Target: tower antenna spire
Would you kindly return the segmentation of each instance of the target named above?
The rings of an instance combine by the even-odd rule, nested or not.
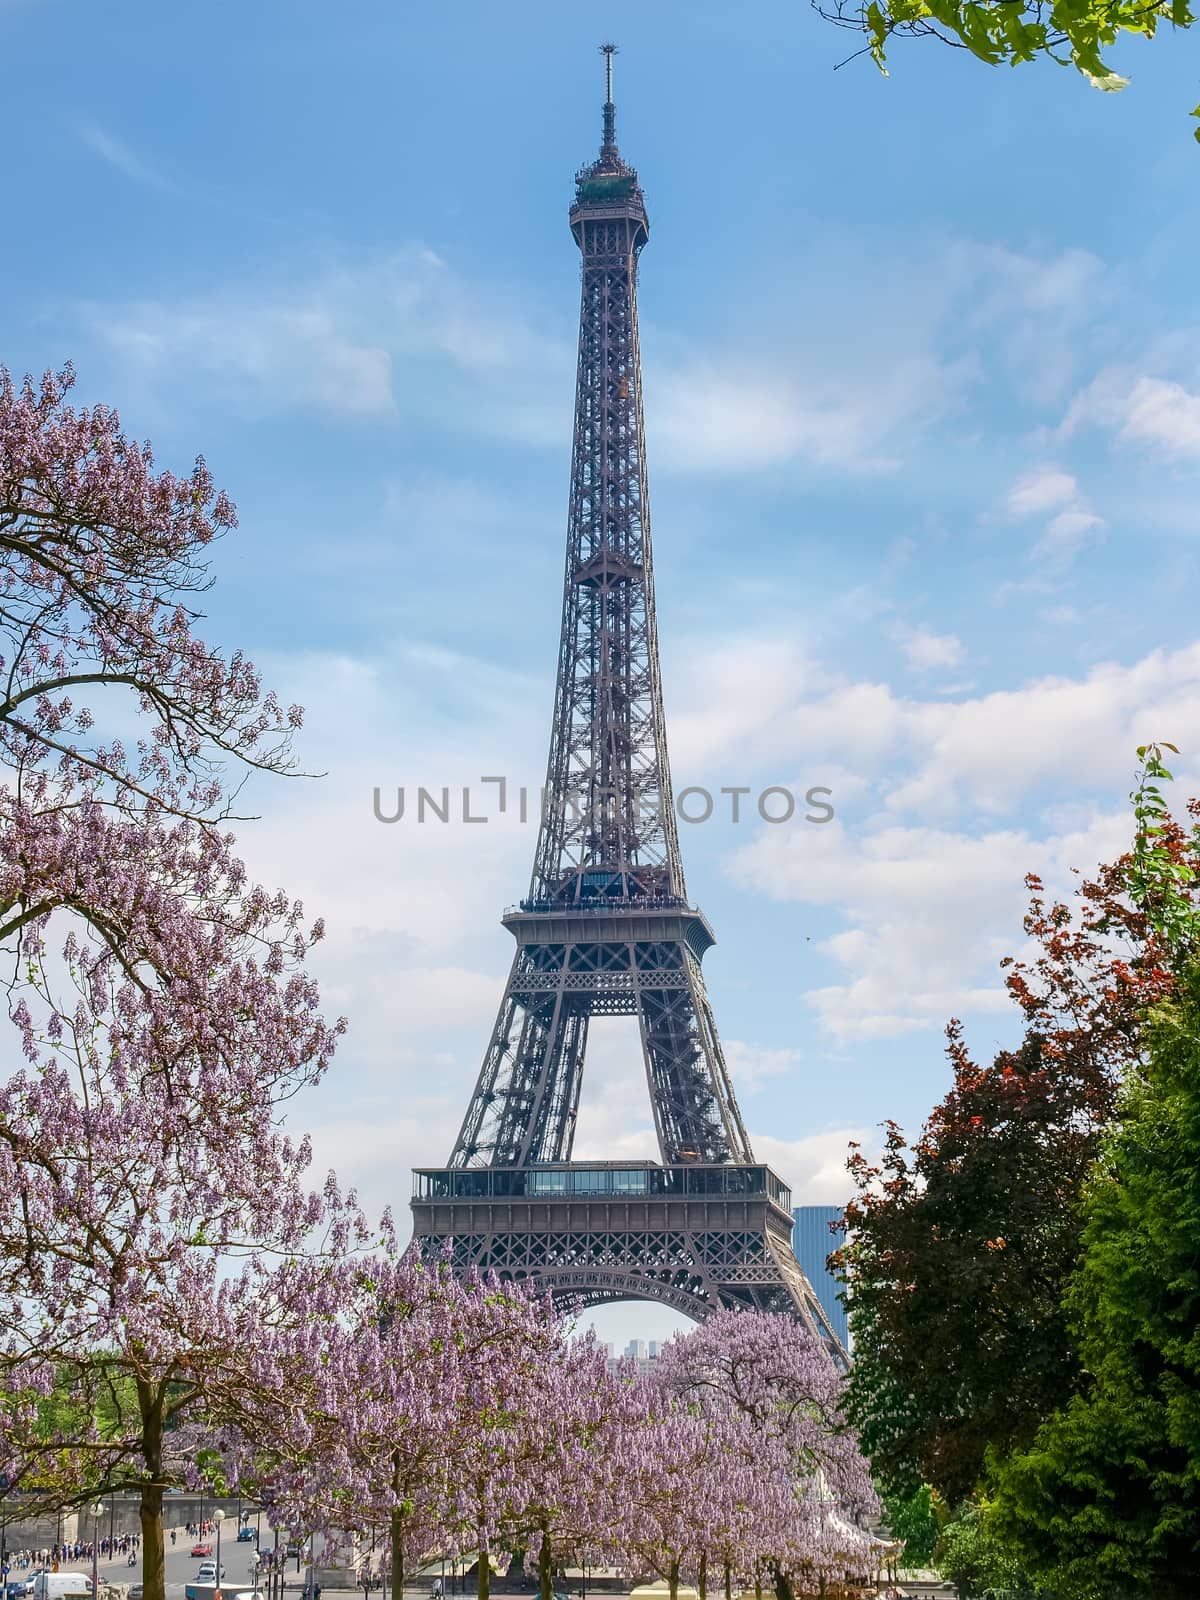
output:
[[[613,58],[618,50],[617,44],[607,41],[598,48],[605,58],[605,100],[603,110],[603,136],[602,149],[603,153],[616,152],[615,132],[615,106],[613,100]]]

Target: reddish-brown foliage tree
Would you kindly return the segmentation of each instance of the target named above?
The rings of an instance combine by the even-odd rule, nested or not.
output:
[[[1005,962],[1007,987],[1026,1019],[1023,1043],[982,1067],[971,1058],[956,1020],[947,1028],[953,1084],[912,1144],[894,1122],[885,1123],[884,1155],[874,1163],[855,1145],[848,1164],[858,1190],[843,1219],[844,1241],[832,1258],[848,1286],[855,1357],[846,1407],[886,1492],[908,1493],[923,1479],[955,1503],[975,1488],[987,1448],[1022,1445],[1076,1383],[1077,1369],[1061,1307],[1062,1287],[1080,1252],[1077,1201],[1101,1131],[1114,1114],[1118,1083],[1141,1054],[1141,1018],[1173,984],[1166,954],[1126,894],[1130,858],[1126,855],[1078,886],[1073,907],[1047,899],[1038,877],[1027,878],[1031,899],[1024,930],[1039,948],[1033,960]],[[1196,866],[1194,839],[1172,822],[1164,838],[1172,854]]]

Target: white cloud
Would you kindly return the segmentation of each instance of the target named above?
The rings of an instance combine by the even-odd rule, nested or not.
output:
[[[845,1168],[849,1143],[857,1142],[869,1149],[877,1143],[876,1130],[849,1126],[841,1129],[829,1129],[800,1139],[788,1140],[760,1132],[751,1132],[751,1141],[756,1157],[772,1167],[790,1186],[794,1205],[817,1204],[844,1205],[854,1193],[854,1185]]]
[[[330,1115],[328,1095],[297,1107],[295,1123],[310,1126],[314,1157],[309,1176],[314,1186],[332,1169],[345,1189],[353,1188],[369,1221],[374,1222],[390,1207],[401,1240],[410,1236],[411,1168],[442,1165],[450,1153],[466,1104],[465,1097],[456,1100],[453,1096],[422,1094],[416,1073],[404,1084],[402,1092],[369,1107],[359,1102],[354,1115]]]
[[[1186,458],[1200,458],[1200,395],[1192,393],[1178,383],[1144,377],[1138,380],[1129,396],[1127,412],[1121,432],[1122,438],[1156,447],[1167,455]]]
[[[327,919],[331,935],[350,939],[361,928],[412,940],[405,964],[461,962],[461,938],[472,928],[494,929],[498,912],[527,874],[535,837],[536,803],[522,825],[514,806],[501,818],[492,800],[486,825],[465,825],[460,818],[463,786],[473,793],[472,814],[481,814],[481,774],[505,771],[515,787],[525,781],[535,794],[540,777],[544,706],[520,676],[414,639],[390,656],[368,662],[325,654],[260,659],[259,665],[285,701],[296,700],[307,710],[296,754],[307,770],[327,774],[320,778],[258,785],[249,800],[267,809],[269,821],[249,826],[243,844],[254,871],[270,883],[281,882]],[[450,821],[440,823],[427,808],[423,824],[416,805],[417,787],[449,791]],[[405,791],[404,819],[392,824],[377,821],[372,800],[378,787],[382,816],[394,814],[396,789]],[[530,767],[524,772],[512,752],[530,751]]]
[[[997,963],[1023,943],[1024,874],[1037,870],[1050,884],[1068,886],[1072,867],[1090,868],[1128,843],[1128,824],[1122,814],[1097,815],[1087,827],[1046,839],[1017,828],[974,834],[937,828],[869,825],[855,830],[836,823],[820,830],[804,829],[766,833],[735,856],[731,869],[739,881],[777,899],[833,908],[847,925],[819,946],[843,973],[841,980],[805,994],[827,1033],[842,1044],[940,1028],[952,1015],[1011,1012]]]
[[[249,281],[179,302],[157,299],[85,307],[88,329],[126,362],[125,389],[135,376],[157,381],[186,372],[240,412],[266,414],[307,409],[345,417],[388,417],[486,433],[538,445],[563,443],[563,410],[574,358],[569,299],[541,306],[460,270],[418,242],[386,254],[318,260],[307,274],[292,261]],[[800,335],[776,314],[773,341],[758,348],[717,328],[704,349],[659,339],[648,352],[645,378],[655,467],[690,473],[743,472],[791,462],[858,473],[894,470],[931,422],[957,411],[1003,350],[1016,382],[1059,391],[1068,362],[1065,343],[1093,313],[1099,262],[1079,251],[1043,259],[959,240],[931,262],[888,260],[890,299],[847,341],[844,318],[826,318],[839,331],[836,353],[821,328]],[[842,272],[832,294],[860,319],[864,296]],[[106,155],[136,172],[138,158],[103,134]],[[902,328],[887,309],[898,299],[907,307]]]
[[[1083,550],[1090,538],[1105,527],[1105,521],[1090,508],[1075,476],[1053,465],[1044,464],[1032,469],[1016,481],[1007,496],[1007,511],[1016,520],[1024,520],[1053,511],[1053,515],[1029,551],[1028,559],[1046,577],[1062,573]],[[1028,591],[1028,585],[1011,582],[1003,586],[1004,597]]]
[[[482,772],[513,770],[512,753],[542,746],[544,706],[532,717],[522,681],[494,667],[464,661],[452,652],[416,643],[374,662],[317,654],[258,662],[286,702],[295,697],[307,710],[296,752],[307,769],[328,774],[314,780],[259,781],[246,799],[264,818],[239,830],[239,841],[252,878],[300,897],[309,916],[324,916],[328,933],[310,962],[328,1015],[345,1014],[351,1023],[327,1082],[292,1108],[293,1123],[313,1129],[318,1174],[333,1164],[345,1182],[357,1183],[370,1212],[398,1199],[401,1230],[407,1228],[408,1166],[445,1162],[473,1087],[501,997],[513,945],[498,916],[526,879],[535,831],[511,816],[474,827],[457,820],[461,785],[476,785]],[[449,785],[457,801],[449,823],[406,821],[384,826],[372,814],[372,789]],[[454,687],[454,715],[447,715],[447,693]]]
[[[1200,643],[1174,651],[1155,651],[1130,664],[1098,663],[1079,676],[1046,676],[956,700],[900,695],[888,683],[858,680],[830,671],[808,657],[796,640],[767,637],[699,643],[676,675],[684,693],[673,707],[672,753],[675,766],[695,782],[736,770],[738,782],[800,771],[819,783],[833,767],[842,767],[874,793],[885,783],[889,811],[949,818],[968,806],[993,817],[1062,786],[1122,793],[1130,774],[1135,746],[1152,737],[1168,737],[1186,750],[1200,749]]]
[[[253,306],[213,300],[181,305],[143,301],[109,312],[93,311],[90,317],[95,331],[144,378],[155,382],[184,367],[236,395],[241,407],[254,411],[313,409],[354,417],[392,412],[392,353],[366,333],[352,337],[340,331],[331,309],[317,298],[280,302],[272,296]]]
[[[1058,512],[1048,523],[1043,533],[1030,550],[1029,559],[1050,571],[1060,571],[1067,567],[1086,546],[1090,535],[1105,527],[1104,519],[1081,507]]]
[[[1068,437],[1082,424],[1110,428],[1122,442],[1147,447],[1152,453],[1169,459],[1184,460],[1200,459],[1200,396],[1178,382],[1109,368],[1073,397],[1059,432]]]
[[[908,350],[892,348],[886,363],[879,362],[874,351],[831,367],[818,379],[811,366],[774,349],[749,362],[743,354],[719,363],[677,350],[672,361],[651,361],[646,371],[647,405],[655,464],[687,472],[744,471],[795,460],[805,466],[871,474],[896,470],[905,449],[928,424],[955,404],[970,378],[969,363],[944,359],[930,346],[910,338]]]
[[[419,245],[385,255],[319,267],[298,283],[295,269],[182,302],[155,300],[83,308],[90,331],[146,380],[157,381],[185,369],[248,412],[265,414],[306,409],[344,416],[443,416],[446,420],[534,439],[562,437],[561,406],[547,407],[547,376],[568,373],[571,353],[496,291],[465,282],[432,251]],[[482,394],[494,388],[504,405],[480,404]]]
[[[737,376],[699,365],[650,379],[655,459],[668,468],[708,471],[746,470],[800,458],[814,464],[877,470],[895,464],[872,454],[888,423],[868,406],[844,400],[824,404],[803,394],[791,383],[768,373]]]
[[[832,782],[832,775],[840,775],[848,787],[860,784],[864,767],[874,770],[895,744],[900,730],[894,693],[887,684],[852,680],[821,665],[795,637],[704,637],[683,648],[672,680],[675,685],[669,710],[672,765],[678,782],[719,777],[721,782],[741,782],[768,767],[774,783],[785,770],[810,783]]]
[[[908,665],[918,671],[929,671],[951,669],[962,665],[966,657],[965,649],[960,639],[952,634],[937,634],[925,624],[914,628],[898,629],[897,636]]]
[[[1163,726],[1184,748],[1196,749],[1200,738],[1200,644],[1170,653],[1156,651],[1130,666],[1101,663],[1079,678],[1049,677],[948,705],[908,703],[893,710],[911,764],[908,778],[892,786],[888,807],[895,813],[950,815],[967,804],[994,815],[1027,801],[1035,805],[1061,786],[1118,793],[1129,777],[1135,747]]]
[[[803,1058],[799,1051],[788,1048],[763,1048],[735,1039],[727,1039],[723,1044],[726,1062],[736,1094],[746,1093],[752,1095],[758,1092],[765,1079],[794,1075],[800,1068]]]
[[[988,322],[1011,320],[1014,310],[1058,320],[1065,315],[1074,322],[1089,314],[1104,297],[1109,271],[1107,263],[1091,252],[1071,247],[1049,257],[1019,252],[1003,245],[965,243],[961,247],[966,277],[975,278],[980,316]]]
[[[1078,493],[1078,483],[1073,475],[1053,466],[1038,466],[1022,476],[1009,491],[1007,502],[1009,514],[1018,519],[1023,519],[1049,511],[1075,500]]]
[[[794,641],[765,637],[706,646],[704,658],[682,676],[688,693],[678,725],[685,733],[690,778],[736,771],[740,782],[777,781],[782,772],[844,770],[849,781],[833,783],[838,821],[823,826],[745,827],[730,835],[730,874],[747,890],[821,908],[837,929],[817,949],[834,964],[835,978],[805,995],[829,1033],[840,1040],[881,1038],[937,1028],[955,1012],[1007,1011],[996,962],[1021,942],[1025,872],[1036,870],[1067,885],[1069,867],[1087,870],[1127,848],[1131,827],[1125,802],[1139,743],[1165,736],[1192,754],[1200,748],[1200,644],[1123,663],[1101,663],[1076,676],[1041,677],[952,700],[899,694],[887,684],[855,681],[807,659]]]
[[[685,354],[646,373],[654,462],[693,472],[759,469],[789,461],[859,473],[893,470],[929,424],[957,411],[974,386],[995,380],[989,368],[999,359],[1009,368],[1013,382],[1045,399],[1059,396],[1074,377],[1079,358],[1077,335],[1106,298],[1106,266],[1098,257],[1077,249],[1042,257],[966,240],[939,241],[936,260],[904,261],[891,252],[885,265],[871,261],[870,246],[859,237],[828,248],[838,263],[838,281],[811,286],[828,308],[827,324],[836,330],[836,346],[814,327],[803,350],[788,349],[788,318],[774,314],[775,342],[749,363],[741,350],[717,361]],[[872,273],[885,271],[890,293],[880,302]],[[896,303],[906,307],[902,325],[892,314]]]
[[[981,376],[992,385],[1002,373],[1025,404],[1059,405],[1079,378],[1080,370],[1094,341],[1088,333],[1115,292],[1112,264],[1084,250],[1066,249],[1050,256],[1018,251],[1002,245],[963,241],[954,250],[956,297],[949,307],[979,348]]]
[[[574,1156],[582,1160],[656,1160],[661,1159],[653,1123],[638,1024],[632,1017],[600,1018],[591,1019],[579,1111]]]
[[[80,134],[87,147],[111,166],[133,181],[147,187],[165,189],[172,187],[159,171],[146,161],[126,143],[94,123],[85,123],[80,128]]]

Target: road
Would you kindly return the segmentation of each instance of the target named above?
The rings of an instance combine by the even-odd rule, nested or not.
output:
[[[202,1558],[194,1558],[189,1554],[193,1540],[181,1531],[177,1531],[177,1544],[171,1546],[169,1529],[166,1535],[165,1556],[166,1593],[170,1600],[183,1600],[185,1584],[193,1581]],[[222,1537],[221,1552],[225,1588],[232,1590],[253,1588],[253,1570],[250,1558],[256,1549],[253,1543],[237,1543],[235,1534],[229,1538]],[[100,1561],[99,1577],[116,1585],[142,1582],[143,1574],[140,1556],[135,1567],[128,1566],[128,1557],[119,1557],[110,1562]],[[293,1586],[303,1581],[294,1559],[289,1561],[287,1577]],[[70,1565],[70,1570],[80,1570],[90,1577],[91,1565],[87,1557]],[[215,1538],[205,1541],[212,1543],[215,1557]]]

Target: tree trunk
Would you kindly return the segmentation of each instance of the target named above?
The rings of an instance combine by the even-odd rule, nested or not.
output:
[[[163,1489],[161,1483],[146,1483],[142,1486],[139,1512],[142,1540],[144,1600],[165,1600],[165,1579],[163,1529]]]
[[[761,1565],[756,1562],[755,1567],[755,1600],[763,1600],[762,1579]]]
[[[673,1560],[669,1568],[668,1577],[670,1600],[678,1600],[679,1572],[679,1561]]]
[[[732,1600],[732,1573],[730,1561],[725,1561],[724,1566],[723,1578],[724,1580],[724,1590],[725,1600]]]
[[[707,1600],[708,1592],[707,1566],[708,1560],[707,1551],[702,1550],[699,1557],[698,1578],[698,1590],[699,1600]]]
[[[404,1511],[398,1507],[392,1509],[390,1515],[391,1559],[391,1578],[393,1593],[393,1600],[403,1600],[405,1576],[404,1559]]]
[[[477,1592],[478,1600],[490,1600],[490,1579],[491,1575],[490,1562],[483,1546],[483,1535],[481,1529],[480,1536],[480,1547],[478,1553],[477,1580]]]
[[[777,1564],[774,1570],[774,1583],[776,1600],[794,1600],[794,1593],[791,1580]]]
[[[139,1511],[142,1538],[143,1584],[144,1600],[165,1600],[165,1578],[163,1524],[163,1388],[138,1378],[137,1385],[142,1434],[141,1447],[147,1475],[142,1484]]]
[[[553,1592],[553,1558],[551,1544],[547,1531],[543,1528],[543,1535],[538,1558],[538,1565],[540,1600],[552,1600]]]

